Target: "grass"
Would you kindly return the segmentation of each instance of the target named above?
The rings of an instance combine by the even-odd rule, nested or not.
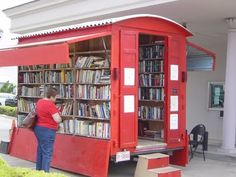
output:
[[[9,116],[16,117],[17,107],[4,106],[0,106],[0,114],[8,115]]]

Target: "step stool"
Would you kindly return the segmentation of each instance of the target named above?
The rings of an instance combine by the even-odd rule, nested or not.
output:
[[[140,155],[139,157],[134,177],[181,177],[181,170],[176,168],[172,167],[169,166],[169,156],[164,154],[158,153],[154,153],[156,154]]]

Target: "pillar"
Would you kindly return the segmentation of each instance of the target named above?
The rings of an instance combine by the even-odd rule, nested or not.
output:
[[[227,50],[226,67],[225,86],[224,107],[223,129],[223,134],[222,149],[230,153],[231,152],[236,152],[235,146],[236,130],[236,79],[235,81],[236,75],[236,18],[228,18],[227,21],[229,28],[228,26]]]

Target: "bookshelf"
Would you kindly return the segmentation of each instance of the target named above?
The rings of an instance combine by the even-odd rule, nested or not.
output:
[[[43,98],[49,87],[55,87],[59,92],[56,105],[61,112],[61,116],[65,119],[59,126],[58,133],[89,137],[93,138],[108,139],[110,138],[110,105],[111,99],[110,86],[111,82],[110,77],[111,73],[110,66],[111,61],[110,57],[111,51],[111,37],[109,36],[103,37],[71,44],[69,47],[70,63],[66,64],[37,65],[31,66],[20,66],[18,69],[19,77],[18,82],[18,99],[18,125],[20,125],[27,113],[35,109],[35,105],[39,98]]]
[[[165,41],[163,37],[156,36],[150,35],[146,35],[142,34],[144,35],[140,35],[139,44],[139,84],[138,93],[139,101],[138,106],[139,104],[138,111],[138,135],[140,139],[154,140],[159,141],[164,141],[164,134],[163,136],[164,128],[164,82],[165,84],[164,77],[165,76],[164,69],[164,57]]]

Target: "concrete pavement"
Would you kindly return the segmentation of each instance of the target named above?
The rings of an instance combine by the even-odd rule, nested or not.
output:
[[[217,160],[206,159],[206,162],[204,162],[202,157],[200,156],[195,156],[191,161],[187,167],[176,167],[182,169],[182,177],[236,177],[236,159],[217,158],[217,156],[215,156]],[[132,177],[134,174],[135,169],[136,165],[136,162],[125,162],[121,163],[115,164],[112,163],[109,168],[109,177]],[[24,167],[33,169],[35,168],[35,164],[31,162],[23,160],[4,154],[0,153],[0,157],[2,157],[9,165],[17,167]],[[9,138],[9,130],[11,127],[12,119],[11,117],[1,116],[0,114],[0,140],[8,140]],[[82,177],[82,175],[80,175],[59,170],[55,169],[52,168],[51,171],[62,173],[68,176],[69,177]]]
[[[229,162],[213,160],[208,159],[204,162],[202,158],[198,157],[194,157],[191,161],[189,165],[186,167],[176,167],[182,169],[182,177],[236,177],[236,162]],[[134,162],[124,162],[126,163],[113,164],[110,166],[109,171],[109,177],[133,177],[136,165],[136,163]],[[34,169],[35,165],[34,163],[19,159],[8,155],[2,154],[0,152],[0,157],[1,157],[7,161],[9,165],[17,167],[24,167]],[[68,176],[69,177],[82,177],[82,175],[67,172],[52,168],[51,171],[53,172],[62,173]]]

